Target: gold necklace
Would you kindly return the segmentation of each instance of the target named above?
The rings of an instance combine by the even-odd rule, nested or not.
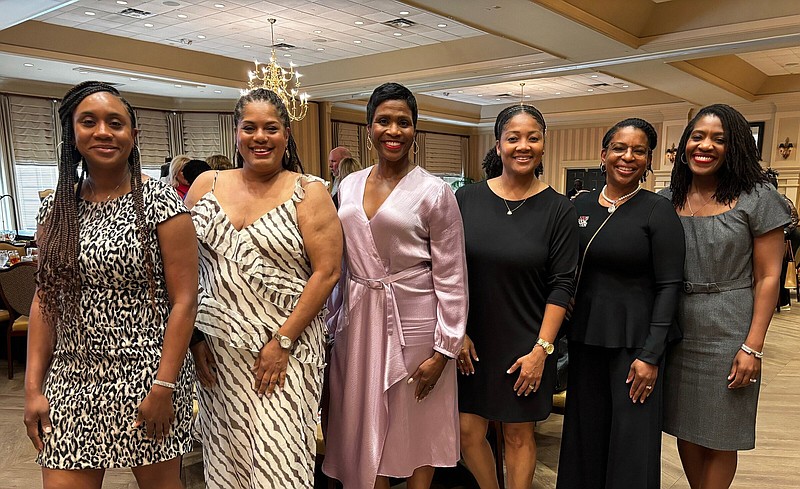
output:
[[[692,208],[690,201],[690,197],[688,196],[687,195],[686,203],[688,207],[690,214],[691,217],[695,217],[695,214],[701,210],[707,205],[709,204],[714,197],[715,194],[712,194],[703,204],[702,206],[695,211]]]
[[[130,178],[130,172],[126,171],[123,177],[117,185],[106,197],[103,201],[104,202],[108,201],[119,189],[126,180]],[[87,177],[86,181],[89,186],[92,193],[92,197],[93,201],[97,201],[97,196],[96,191],[91,179]]]

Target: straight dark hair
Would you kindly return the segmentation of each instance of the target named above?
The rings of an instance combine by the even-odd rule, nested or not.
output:
[[[409,89],[402,85],[394,82],[389,82],[381,85],[376,88],[371,95],[367,105],[367,115],[366,120],[368,127],[372,124],[374,115],[377,108],[380,104],[388,100],[400,100],[406,102],[412,114],[412,124],[416,127],[418,116],[418,109],[416,100],[413,94]]]

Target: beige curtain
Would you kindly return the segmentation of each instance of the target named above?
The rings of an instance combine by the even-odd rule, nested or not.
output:
[[[168,130],[168,138],[170,157],[174,157],[184,153],[183,134],[183,126],[182,113],[170,112],[166,112],[166,119]]]
[[[219,118],[220,148],[220,153],[228,157],[235,164],[236,145],[235,140],[235,129],[233,119],[233,114],[228,114],[220,113]]]
[[[0,94],[0,159],[2,163],[0,170],[0,193],[14,195],[16,186],[13,164],[14,153],[11,126],[11,109],[10,102],[7,96]],[[15,227],[18,227],[16,217],[16,210],[11,212],[11,205],[0,206],[0,213],[2,213],[2,222],[13,222]]]

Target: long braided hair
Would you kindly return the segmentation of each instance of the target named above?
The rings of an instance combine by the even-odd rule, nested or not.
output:
[[[73,114],[78,106],[86,97],[99,92],[108,92],[119,98],[129,114],[132,129],[136,127],[135,111],[113,86],[98,81],[87,81],[74,86],[64,96],[58,113],[62,126],[62,138],[58,165],[59,177],[50,213],[44,223],[45,235],[40,245],[40,255],[38,273],[39,294],[42,313],[46,321],[53,327],[58,321],[69,322],[77,320],[81,290],[79,254],[80,224],[78,218],[78,203],[84,178],[87,172],[87,165],[77,148],[73,123]],[[128,158],[131,190],[134,204],[137,232],[143,253],[151,305],[155,308],[156,285],[154,275],[154,261],[150,250],[151,242],[151,230],[145,221],[140,155],[135,144]],[[78,177],[78,162],[82,162],[82,171]]]
[[[262,88],[258,88],[247,93],[239,98],[234,110],[234,125],[237,129],[241,120],[244,107],[250,103],[255,102],[265,102],[274,106],[278,114],[284,127],[288,132],[288,138],[287,147],[282,159],[282,167],[287,170],[305,174],[297,149],[297,145],[293,137],[290,126],[290,119],[285,105],[277,94],[267,89]],[[242,167],[244,163],[244,159],[237,149],[236,157],[237,167]]]
[[[670,189],[672,193],[672,203],[676,209],[682,209],[686,202],[693,175],[686,159],[686,145],[698,121],[705,116],[714,116],[720,119],[724,131],[725,149],[724,162],[717,172],[717,186],[713,197],[719,204],[730,205],[742,192],[750,193],[758,183],[767,183],[767,177],[760,163],[760,156],[748,122],[736,109],[724,104],[716,104],[702,108],[688,124],[683,132],[677,151],[679,161],[675,162],[671,175]]]

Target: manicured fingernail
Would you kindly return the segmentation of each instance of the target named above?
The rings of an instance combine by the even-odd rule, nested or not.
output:
[[[475,357],[475,361],[479,361],[479,358]]]
[[[52,428],[49,426],[48,426],[44,428],[44,433],[49,434],[52,432]]]
[[[409,378],[407,382],[407,384],[411,384],[414,380],[413,378]]]
[[[512,373],[510,369],[509,368],[506,372],[507,374],[511,374]]]

